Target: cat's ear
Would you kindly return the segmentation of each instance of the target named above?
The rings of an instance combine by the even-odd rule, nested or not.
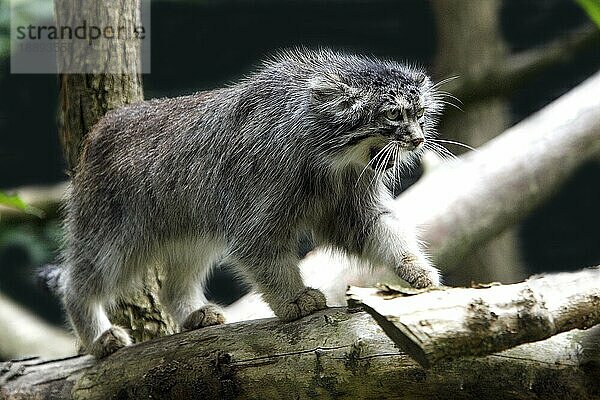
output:
[[[354,108],[360,104],[360,91],[343,82],[341,78],[336,74],[320,74],[309,81],[309,88],[311,96],[311,103],[318,109],[331,112],[335,110],[337,112],[343,112]]]

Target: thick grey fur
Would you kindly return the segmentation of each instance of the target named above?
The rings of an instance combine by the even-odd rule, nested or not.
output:
[[[300,233],[312,233],[317,245],[338,249],[373,263],[386,265],[416,288],[439,284],[439,273],[426,259],[415,235],[390,208],[392,198],[383,181],[397,178],[401,168],[417,158],[441,108],[434,86],[422,70],[397,63],[325,50],[296,50],[281,53],[236,85],[182,97],[146,101],[109,112],[88,135],[73,182],[67,210],[62,289],[65,307],[85,350],[102,357],[131,342],[123,331],[109,322],[104,310],[136,283],[150,264],[161,263],[167,272],[161,300],[181,325],[196,309],[215,310],[202,294],[202,283],[214,262],[225,259],[235,266],[238,274],[260,291],[277,316],[286,321],[300,318],[326,306],[324,296],[317,290],[305,287],[298,269],[297,244]],[[192,327],[202,326],[205,318],[215,324],[223,321],[218,315],[199,314]]]

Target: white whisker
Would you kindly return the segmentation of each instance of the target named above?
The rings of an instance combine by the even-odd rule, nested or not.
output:
[[[393,184],[392,193],[394,194],[396,193],[395,188],[396,181],[398,182],[400,189],[401,190],[402,190],[402,186],[400,178],[400,171],[399,167],[400,161],[400,148],[401,147],[397,146],[395,148],[393,172]]]
[[[395,145],[394,145],[392,146],[391,146],[387,153],[386,157],[383,162],[382,165],[382,178],[383,176],[383,175],[387,175],[387,167],[390,159],[393,154],[395,147]]]
[[[440,139],[428,139],[431,140],[433,142],[437,142],[451,144],[463,147],[473,151],[477,152],[478,150],[470,146],[460,142],[450,140]]]
[[[393,143],[388,143],[367,163],[359,175],[355,184],[355,188],[357,186],[361,178],[371,164],[374,163],[377,158],[382,154],[383,154],[387,147],[391,145]]]
[[[436,93],[443,96],[442,98],[446,97],[455,100],[459,102],[459,103],[464,105],[464,103],[457,97],[448,92],[444,91],[439,91]]]
[[[387,161],[389,157],[389,149],[393,146],[393,142],[391,142],[383,148],[385,148],[385,153],[384,157],[378,164],[375,171],[376,172],[374,177],[371,181],[370,184],[374,181],[378,181],[379,179],[384,177],[383,176],[385,171],[385,166],[387,165]]]
[[[427,142],[425,146],[427,149],[432,151],[445,161],[449,161],[454,160],[457,158],[454,154],[444,147],[438,144],[431,142]]]
[[[455,108],[460,111],[463,112],[465,111],[459,106],[453,103],[446,100],[438,99],[436,100],[442,104],[445,104]]]
[[[459,78],[459,76],[453,76],[441,80],[433,85],[432,85],[431,89],[436,89],[445,84]]]

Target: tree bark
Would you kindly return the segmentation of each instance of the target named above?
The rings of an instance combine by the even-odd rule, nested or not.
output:
[[[392,340],[425,368],[428,368],[441,360],[470,355],[477,356],[495,353],[525,343],[546,339],[556,334],[574,329],[587,329],[600,323],[600,266],[576,272],[533,277],[522,283],[510,285],[491,284],[465,288],[419,290],[408,288],[395,288],[385,285],[378,289],[351,287],[348,292],[350,305],[363,307],[380,325]]]
[[[199,398],[206,399],[300,399],[323,398],[352,399],[370,398],[389,399],[456,399],[487,398],[514,399],[590,399],[599,397],[600,387],[598,376],[598,332],[593,330],[568,332],[541,342],[529,344],[498,354],[474,359],[467,358],[438,364],[428,371],[423,369],[403,352],[399,351],[370,316],[362,312],[350,313],[344,308],[326,310],[292,323],[282,323],[273,319],[217,326],[165,337],[123,349],[98,363],[90,355],[58,360],[31,359],[0,364],[0,400],[41,398],[52,399],[75,399],[146,398],[169,399]]]
[[[59,71],[66,71],[59,75],[60,92],[59,97],[59,130],[65,156],[71,174],[76,167],[82,147],[84,137],[105,113],[122,105],[144,100],[140,72],[141,62],[139,43],[137,41],[116,39],[111,40],[106,52],[94,52],[92,57],[87,57],[86,48],[74,43],[58,57]],[[114,0],[100,2],[91,0],[55,0],[55,13],[57,26],[79,26],[84,21],[102,21],[104,26],[126,26],[131,33],[140,19],[139,1],[122,1],[118,3]],[[77,71],[93,71],[97,73],[72,73]],[[128,71],[128,73],[115,73],[115,71]]]
[[[96,122],[108,111],[126,104],[143,101],[143,94],[141,76],[141,52],[139,41],[115,38],[109,42],[104,51],[94,52],[91,57],[86,57],[88,48],[86,43],[83,47],[75,45],[59,57],[59,70],[69,72],[80,70],[92,70],[96,73],[80,74],[64,73],[59,76],[60,84],[60,99],[59,128],[64,152],[70,171],[74,173],[84,141],[85,136]],[[161,283],[161,274],[159,266],[149,266],[149,271],[144,281],[143,289],[132,291],[128,299],[121,302],[116,310],[111,313],[111,319],[114,323],[129,329],[133,339],[137,342],[174,333],[177,329],[176,325],[160,304],[158,293]],[[140,2],[136,1],[55,0],[55,12],[58,26],[78,26],[84,21],[100,21],[102,26],[123,27],[129,32],[133,32],[135,26],[140,26]]]

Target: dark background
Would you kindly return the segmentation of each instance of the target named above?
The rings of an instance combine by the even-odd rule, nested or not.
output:
[[[145,98],[172,96],[220,86],[234,81],[252,69],[259,60],[281,48],[303,45],[310,47],[325,46],[400,60],[416,61],[427,67],[431,66],[436,50],[436,27],[428,2],[412,0],[338,1],[228,1],[219,2],[155,1],[152,6],[152,73],[144,76]],[[8,58],[0,60],[0,188],[59,182],[66,179],[56,126],[58,88],[56,75],[10,75]],[[597,229],[600,224],[600,163],[596,162],[583,167],[556,196],[523,222],[520,227],[522,254],[530,273],[579,267],[600,263],[600,241]],[[60,235],[60,222],[46,221],[16,226],[3,225],[0,220],[0,291],[27,305],[52,322],[63,322],[63,317],[55,298],[37,289],[33,276],[35,267],[53,260]],[[508,0],[503,3],[501,24],[504,37],[511,50],[520,51],[539,45],[589,21],[584,12],[571,0],[528,1]],[[598,70],[600,66],[600,49],[594,48],[580,54],[575,62],[548,70],[514,93],[510,99],[513,124],[538,110]],[[220,286],[213,283],[213,291],[218,291]]]

